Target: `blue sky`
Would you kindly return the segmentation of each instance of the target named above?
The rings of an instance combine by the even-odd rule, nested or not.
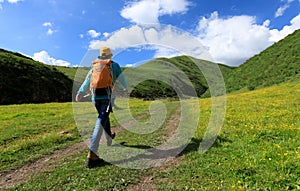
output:
[[[206,59],[232,66],[238,66],[251,57],[300,28],[300,0],[186,0],[116,0],[110,1],[96,0],[92,1],[86,0],[0,0],[0,48],[22,53],[46,64],[69,66],[85,65],[98,54],[99,48],[104,45],[110,46],[115,54],[114,59],[122,66],[134,66],[143,61],[159,57],[170,57],[182,54],[188,54],[199,58]],[[202,45],[201,50],[210,55],[204,58],[198,47]]]

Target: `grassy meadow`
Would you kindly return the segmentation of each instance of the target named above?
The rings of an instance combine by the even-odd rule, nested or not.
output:
[[[157,172],[155,179],[156,180],[157,190],[300,190],[300,184],[300,81],[245,93],[228,95],[227,100],[227,110],[224,125],[218,138],[212,148],[204,154],[201,154],[195,150],[202,136],[203,128],[208,122],[209,108],[210,99],[202,100],[202,107],[204,114],[200,120],[200,125],[195,139],[187,149],[183,161],[180,166],[174,168],[170,166],[167,171]]]
[[[59,166],[53,170],[42,173],[34,177],[27,182],[6,190],[126,190],[146,178],[150,179],[152,189],[157,190],[258,190],[300,190],[300,80],[263,89],[237,94],[231,94],[227,96],[226,114],[223,127],[215,143],[206,153],[202,154],[198,151],[200,143],[209,122],[211,110],[211,99],[191,100],[191,104],[199,101],[201,106],[201,112],[198,128],[191,142],[175,161],[158,168],[154,168],[143,170],[128,169],[108,164],[100,168],[90,169],[85,168],[86,150],[66,157],[59,161]],[[73,116],[72,103],[52,103],[48,104],[35,104],[0,106],[1,158],[0,174],[6,170],[16,168],[61,148],[82,141],[76,127]],[[163,127],[153,133],[141,136],[125,131],[119,132],[116,138],[116,142],[126,142],[126,145],[136,146],[141,145],[152,147],[160,144],[167,133],[167,128]],[[130,104],[133,114],[140,120],[147,120],[149,116],[147,107],[152,102],[133,99]],[[166,101],[167,113],[167,121],[175,113],[179,106],[178,102]],[[112,116],[112,126],[118,125]]]
[[[48,103],[46,104],[30,104],[14,105],[0,106],[0,130],[1,134],[0,141],[1,142],[0,157],[1,162],[0,171],[2,171],[20,166],[26,163],[34,160],[57,149],[60,149],[80,140],[74,121],[72,110],[72,103]]]

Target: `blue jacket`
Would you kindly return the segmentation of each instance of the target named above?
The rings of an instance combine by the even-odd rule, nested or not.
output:
[[[128,86],[127,80],[126,79],[121,69],[119,64],[113,61],[112,61],[113,79],[114,84],[117,79],[123,87],[124,88],[126,89]],[[86,90],[90,87],[90,80],[92,72],[92,68],[91,68],[86,77],[85,80],[79,89],[77,93],[82,95],[85,94]],[[95,100],[108,99],[108,96],[99,96],[93,97],[92,95],[92,100]],[[114,96],[113,94],[112,96]]]

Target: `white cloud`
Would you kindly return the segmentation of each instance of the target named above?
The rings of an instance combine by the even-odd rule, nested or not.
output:
[[[10,3],[17,3],[22,1],[24,0],[6,0]]]
[[[285,2],[285,4],[278,8],[275,14],[275,18],[279,17],[283,15],[284,15],[285,11],[290,7],[290,4],[295,0],[282,0],[280,1]],[[300,3],[300,0],[299,1]]]
[[[235,66],[242,64],[246,60],[265,49],[274,43],[280,40],[296,30],[300,28],[300,17],[299,15],[292,20],[290,26],[285,26],[281,31],[269,29],[270,20],[266,20],[262,25],[256,24],[256,18],[251,16],[235,16],[228,18],[219,18],[218,13],[214,12],[209,18],[202,18],[199,22],[198,31],[201,42],[208,47],[210,53],[213,57],[214,61]]]
[[[293,18],[290,22],[290,25],[287,25],[282,28],[282,30],[275,29],[271,30],[270,31],[271,36],[269,41],[276,42],[284,38],[288,35],[292,33],[296,30],[300,29],[300,14],[297,15],[297,16]]]
[[[156,47],[156,51],[154,57],[155,58],[163,57],[168,58],[170,58],[181,55],[181,53],[176,51],[176,50],[166,48],[162,47]]]
[[[177,55],[182,54],[190,55],[198,58],[207,59],[211,59],[204,47],[196,37],[190,35],[184,31],[181,31],[171,26],[157,25],[153,25],[149,26],[133,26],[129,28],[123,28],[116,32],[111,35],[108,39],[104,40],[95,40],[90,42],[90,49],[99,49],[103,46],[109,46],[113,51],[117,52],[130,47],[140,47],[157,51],[154,56],[164,57],[168,57]]]
[[[266,20],[265,22],[264,20],[263,26],[268,27],[269,27],[271,21],[270,20]]]
[[[102,34],[99,32],[94,31],[96,30],[90,30],[86,33],[89,33],[87,34],[93,38],[96,38],[100,36]]]
[[[103,41],[99,40],[95,40],[91,41],[89,46],[91,50],[92,49],[99,49],[103,46],[108,46],[112,49],[116,49],[125,48],[129,45],[146,43],[143,35],[142,27],[141,29],[139,26],[133,26],[129,28],[122,28],[109,37],[107,40]]]
[[[126,67],[135,67],[137,65],[133,64],[126,64],[125,68]]]
[[[47,27],[51,27],[52,25],[52,23],[50,22],[45,22],[44,21],[43,26]]]
[[[53,29],[48,29],[47,34],[47,35],[51,35],[56,31],[51,30]]]
[[[129,4],[121,11],[121,16],[131,21],[132,22],[140,24],[147,23],[158,23],[158,16],[159,5],[153,1],[148,0],[146,1],[142,1]]]
[[[79,37],[82,38],[85,36],[82,34],[80,34]]]
[[[22,1],[24,0],[7,0],[8,4],[9,3],[15,4]],[[1,9],[2,11],[3,7],[1,3],[4,3],[4,0],[0,0],[0,11]]]
[[[139,1],[134,1],[129,3],[125,6],[121,12],[121,16],[129,20],[134,23],[141,24],[150,24],[159,23],[158,18],[163,15],[170,15],[178,13],[183,13],[187,11],[190,4],[191,3],[186,0],[177,0],[175,4],[173,0],[143,0]]]
[[[33,59],[40,62],[44,63],[48,65],[52,65],[65,66],[69,66],[72,64],[68,62],[63,60],[58,60],[54,58],[51,57],[48,53],[49,52],[47,52],[43,50],[43,51],[35,53],[34,54]]]
[[[287,9],[290,7],[288,4],[286,4],[278,8],[275,14],[275,16],[276,18],[282,16],[286,10]]]
[[[48,35],[52,35],[56,32],[58,31],[52,29],[52,25],[54,25],[50,22],[45,22],[44,21],[43,26],[48,28],[48,29],[46,34]]]
[[[103,36],[107,38],[108,36],[109,38],[110,33],[106,32],[105,33],[104,31]]]
[[[296,30],[300,28],[300,14],[291,20],[290,24],[285,26],[281,30],[275,29],[270,29],[271,20],[266,20],[261,24],[257,24],[256,17],[244,15],[225,18],[220,18],[217,12],[213,12],[208,18],[203,17],[200,21],[196,31],[197,35],[192,37],[183,31],[177,30],[170,26],[152,25],[132,26],[128,28],[122,28],[118,31],[112,34],[105,40],[94,40],[90,42],[89,49],[99,49],[103,46],[109,46],[113,51],[117,52],[130,47],[138,47],[147,48],[155,51],[155,57],[170,57],[182,54],[186,54],[198,58],[205,59],[233,66],[239,65],[243,63],[248,59],[259,53],[274,43],[282,39]]]

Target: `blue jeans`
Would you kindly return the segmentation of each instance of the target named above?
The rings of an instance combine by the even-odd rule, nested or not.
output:
[[[94,104],[98,112],[98,117],[96,121],[90,144],[90,150],[94,152],[94,153],[98,153],[100,139],[102,135],[103,131],[104,128],[105,132],[105,135],[107,140],[110,139],[111,135],[110,122],[109,115],[111,111],[111,108],[110,101],[107,99],[103,100],[96,100],[95,99]]]

